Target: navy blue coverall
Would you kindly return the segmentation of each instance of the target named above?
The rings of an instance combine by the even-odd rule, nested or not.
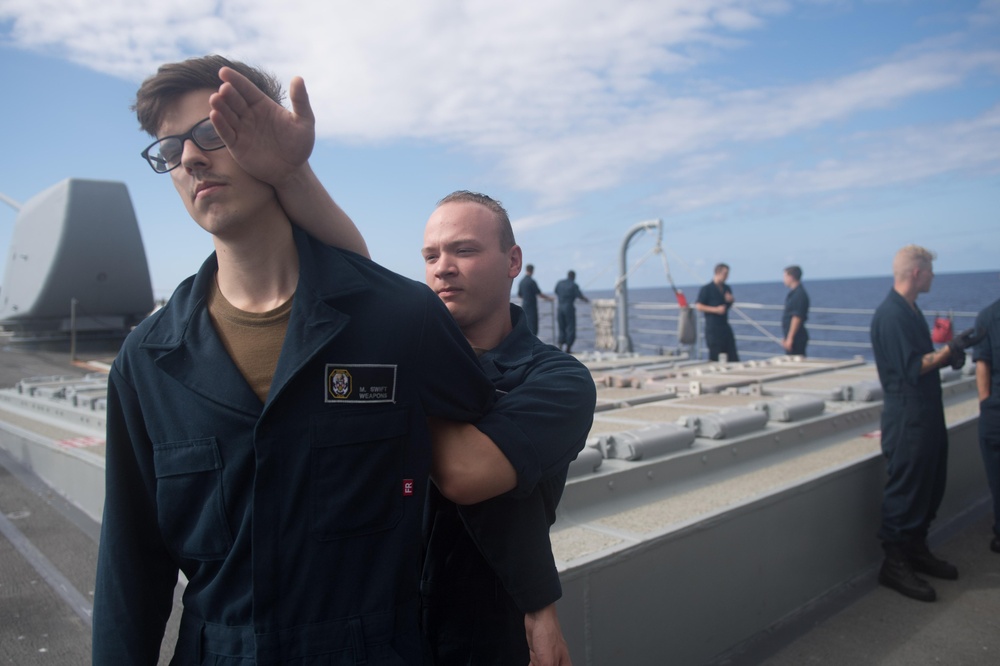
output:
[[[566,344],[568,348],[572,347],[576,339],[576,318],[575,301],[584,297],[578,285],[573,280],[566,278],[558,282],[554,289],[558,301],[557,305],[558,345]]]
[[[918,307],[911,305],[893,289],[876,311],[871,324],[871,338],[878,374],[884,393],[884,403],[881,418],[881,446],[886,462],[888,479],[883,493],[882,520],[878,536],[884,544],[901,544],[924,541],[943,497],[947,472],[948,440],[943,407],[939,369],[920,374],[922,356],[934,351],[929,327]]]
[[[703,286],[700,290],[696,302],[709,307],[726,306],[724,314],[704,312],[705,326],[705,338],[709,351],[709,360],[718,361],[720,353],[726,353],[728,362],[739,361],[734,335],[731,327],[728,322],[728,313],[732,304],[726,301],[725,295],[732,292],[728,284],[724,284],[720,287],[713,281]]]
[[[786,295],[784,310],[782,320],[782,330],[786,337],[791,327],[792,317],[799,317],[802,322],[792,341],[792,348],[787,352],[792,355],[805,355],[809,337],[804,323],[808,318],[808,312],[810,303],[808,294],[801,283]]]
[[[527,328],[521,309],[511,304],[513,331],[495,348],[481,355],[480,362],[501,395],[488,416],[476,425],[498,445],[518,472],[518,487],[504,495],[472,506],[455,506],[432,488],[428,509],[428,547],[422,583],[425,625],[438,666],[474,664],[478,666],[527,664],[529,659],[523,614],[549,606],[561,597],[561,587],[548,535],[566,479],[569,464],[584,446],[593,418],[597,390],[590,372],[575,358],[539,341]]]
[[[93,663],[100,666],[156,664],[179,570],[187,577],[179,640],[171,664],[425,664],[426,644],[418,628],[422,519],[431,459],[426,415],[472,421],[487,412],[495,391],[442,302],[424,285],[400,277],[359,256],[321,245],[296,229],[300,272],[284,343],[266,402],[262,404],[238,371],[215,332],[205,307],[205,293],[217,270],[215,255],[177,289],[166,306],[140,324],[127,339],[109,374],[106,493],[95,594]]]
[[[538,335],[538,310],[537,297],[542,293],[536,282],[530,275],[525,275],[520,282],[518,288],[518,295],[521,300],[521,307],[523,311],[529,331],[535,335]]]

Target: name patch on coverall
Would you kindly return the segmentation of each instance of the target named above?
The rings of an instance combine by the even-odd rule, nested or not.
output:
[[[325,364],[325,402],[339,402],[370,403],[395,402],[396,365],[370,364]]]

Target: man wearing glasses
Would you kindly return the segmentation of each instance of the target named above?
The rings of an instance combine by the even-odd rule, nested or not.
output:
[[[421,515],[432,461],[426,418],[486,422],[495,391],[442,302],[431,292],[368,261],[364,241],[305,165],[295,168],[255,161],[251,150],[239,164],[232,153],[247,140],[234,132],[220,91],[220,67],[233,67],[279,104],[282,91],[272,76],[214,55],[163,66],[139,88],[135,106],[142,128],[158,139],[142,153],[155,172],[168,175],[193,220],[212,235],[215,251],[198,272],[179,286],[166,306],[139,325],[126,341],[111,370],[108,389],[106,496],[94,604],[94,664],[156,664],[179,570],[187,579],[179,637],[172,663],[313,663],[420,664],[425,654],[418,626]],[[468,486],[450,483],[449,468],[439,471],[459,501],[478,501],[515,487],[515,471],[495,447],[480,449],[473,442],[456,450],[434,449],[444,460],[466,455]],[[350,253],[322,245],[294,227],[289,218],[313,215],[342,224]],[[299,79],[291,85],[293,107],[302,103],[305,91]],[[489,472],[476,477],[477,464]]]

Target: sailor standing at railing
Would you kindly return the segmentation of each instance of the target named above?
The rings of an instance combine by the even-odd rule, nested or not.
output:
[[[790,290],[786,297],[782,321],[782,328],[784,336],[782,346],[788,354],[805,356],[809,336],[804,324],[807,319],[810,303],[808,294],[801,283],[802,271],[800,266],[792,265],[784,269],[784,284]]]
[[[575,301],[579,299],[585,302],[589,302],[588,298],[584,295],[575,281],[576,273],[570,269],[565,279],[559,281],[554,289],[558,304],[557,314],[558,332],[558,346],[566,352],[571,353],[576,337],[576,318]]]
[[[725,354],[727,361],[734,362],[739,360],[733,332],[728,322],[728,312],[735,302],[732,290],[726,282],[729,272],[729,266],[722,262],[715,266],[713,280],[701,288],[694,307],[705,314],[705,337],[709,352],[709,360],[718,361],[721,354]]]
[[[540,297],[546,301],[550,301],[554,300],[552,296],[548,296],[541,291],[533,277],[534,267],[531,263],[525,266],[525,275],[520,282],[518,288],[518,295],[521,300],[521,306],[524,312],[527,325],[532,334],[537,336],[539,328],[538,323],[538,311],[537,298]]]

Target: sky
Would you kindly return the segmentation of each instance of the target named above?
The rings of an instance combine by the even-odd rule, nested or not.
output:
[[[129,108],[139,83],[164,63],[213,52],[265,67],[285,82],[303,76],[318,120],[312,168],[364,233],[374,260],[410,278],[424,279],[420,248],[424,223],[440,197],[460,188],[484,192],[504,202],[518,241],[546,293],[572,268],[584,292],[614,288],[626,236],[641,222],[662,219],[662,244],[653,230],[631,235],[625,262],[630,287],[666,286],[668,272],[680,286],[707,282],[717,261],[731,265],[730,282],[780,281],[783,267],[799,263],[808,279],[888,275],[895,250],[912,242],[936,251],[935,272],[995,271],[1000,256],[1000,0],[482,0],[315,0],[137,3],[132,0],[0,0],[0,197],[22,204],[67,177],[123,181],[133,200],[157,298],[164,298],[212,252],[211,238],[188,217],[167,176],[155,174],[138,155],[149,142]],[[7,248],[18,213],[0,200],[0,246]]]

